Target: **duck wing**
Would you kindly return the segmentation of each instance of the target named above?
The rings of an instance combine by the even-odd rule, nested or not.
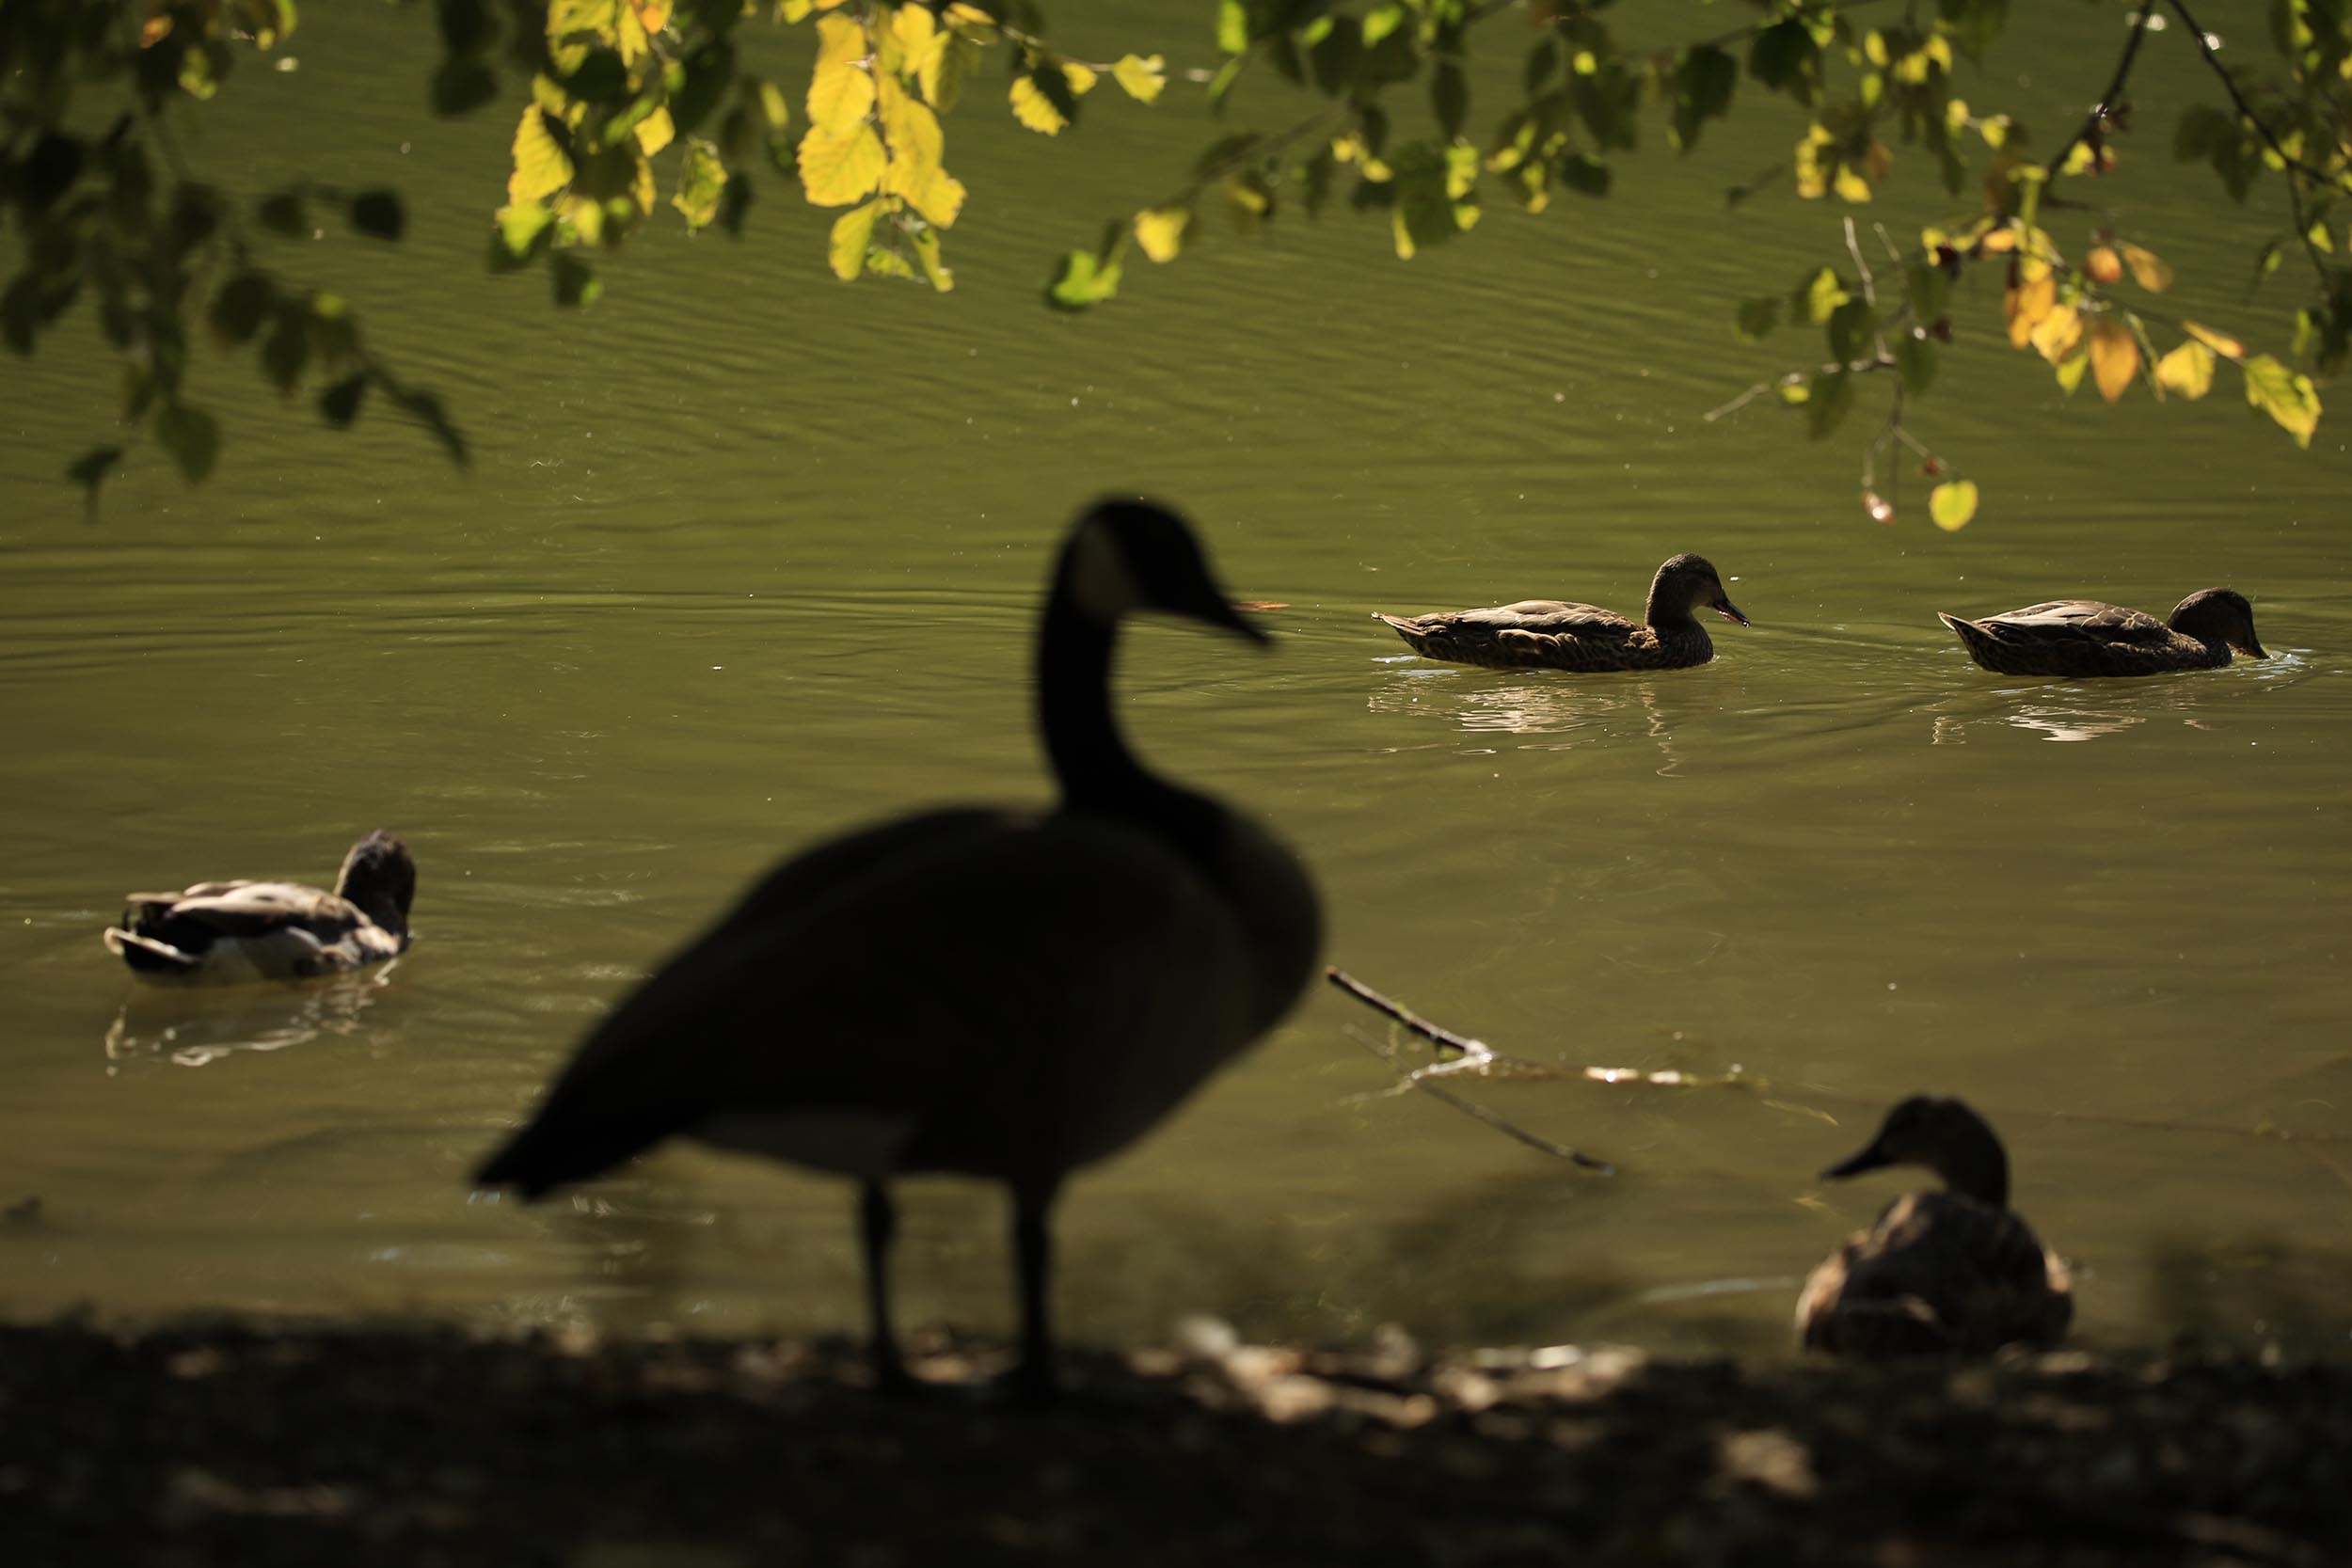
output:
[[[1946,1192],[1907,1194],[1889,1204],[1873,1228],[1849,1242],[1813,1276],[1799,1308],[1805,1344],[1849,1354],[1915,1354],[1937,1350],[1984,1354],[2010,1342],[2056,1344],[2071,1319],[2072,1304],[2064,1266],[2047,1255],[2029,1227],[2013,1212]]]
[[[528,1196],[593,1175],[675,1132],[863,1177],[914,1167],[1001,1175],[1025,1162],[1057,1174],[1137,1134],[1255,1032],[1240,987],[1220,983],[1248,958],[1231,911],[1183,856],[1136,827],[1078,814],[956,810],[895,821],[830,843],[781,865],[712,929],[667,962],[592,1034],[529,1124],[480,1171],[482,1185],[516,1184]]]
[[[2174,635],[2164,622],[2140,610],[2095,601],[2061,600],[2040,603],[1983,620],[1976,624],[1995,635],[2046,642],[2083,641],[2101,643],[2164,644]]]
[[[1569,601],[1528,600],[1496,608],[1462,611],[1451,618],[1456,626],[1495,632],[1518,631],[1579,637],[1615,636],[1634,629],[1636,624],[1614,612],[1597,606]]]

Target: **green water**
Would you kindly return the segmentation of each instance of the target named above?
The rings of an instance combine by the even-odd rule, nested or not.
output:
[[[1213,131],[1190,109],[1100,105],[1079,135],[1046,144],[974,103],[950,121],[949,159],[974,193],[955,237],[956,294],[834,284],[820,272],[825,222],[770,179],[746,244],[657,233],[619,257],[593,312],[554,314],[538,277],[486,277],[477,258],[504,172],[503,119],[424,120],[421,18],[370,6],[307,13],[294,74],[246,76],[190,134],[190,158],[244,190],[302,177],[404,187],[413,233],[397,250],[332,235],[278,255],[293,275],[343,285],[393,364],[453,399],[479,457],[453,474],[417,433],[373,418],[337,437],[215,361],[203,375],[230,443],[221,474],[191,492],[144,456],[88,524],[57,469],[106,429],[115,383],[74,328],[7,380],[0,463],[0,1202],[40,1196],[37,1217],[0,1226],[0,1313],[215,1307],[808,1330],[857,1322],[847,1193],[786,1169],[678,1148],[537,1211],[469,1197],[464,1176],[602,1009],[784,851],[858,820],[950,798],[1040,798],[1024,673],[1041,578],[1067,516],[1104,487],[1151,491],[1195,515],[1236,596],[1281,602],[1274,657],[1156,626],[1131,638],[1121,685],[1137,746],[1168,773],[1248,804],[1299,845],[1325,889],[1333,961],[1501,1049],[1562,1063],[1746,1073],[1754,1090],[1675,1092],[1553,1081],[1471,1089],[1506,1117],[1617,1161],[1613,1181],[1579,1174],[1422,1098],[1385,1099],[1363,1010],[1325,991],[1160,1134],[1077,1187],[1063,1212],[1069,1329],[1102,1342],[1159,1335],[1181,1310],[1221,1312],[1249,1333],[1344,1338],[1391,1320],[1435,1338],[1778,1348],[1799,1275],[1899,1186],[1815,1182],[1902,1092],[1963,1093],[2007,1134],[2022,1209],[2080,1269],[2085,1338],[2146,1341],[2183,1324],[2342,1343],[2352,1140],[2344,947],[2352,937],[2352,655],[2341,413],[2306,455],[2237,406],[2064,402],[2039,364],[1988,342],[1997,304],[1979,279],[1919,430],[1984,486],[1985,515],[1957,536],[1929,527],[1915,478],[1896,528],[1862,516],[1853,480],[1875,395],[1832,442],[1808,445],[1768,407],[1710,425],[1702,413],[1804,351],[1732,341],[1729,301],[1780,288],[1837,245],[1835,210],[1772,198],[1726,214],[1719,192],[1789,139],[1777,112],[1720,132],[1691,164],[1646,150],[1608,202],[1490,216],[1471,239],[1399,265],[1371,223],[1284,224],[1258,242],[1217,235],[1083,321],[1037,307],[1047,256],[1175,179]],[[421,858],[418,946],[380,987],[195,1000],[135,992],[96,939],[122,890],[230,875],[326,877],[358,831],[399,829]],[[1657,676],[1511,675],[1419,661],[1366,615],[1563,595],[1634,609],[1660,558],[1706,551],[1756,626],[1722,628],[1712,666]],[[2249,592],[2272,659],[2192,676],[2082,686],[1985,675],[1932,619],[2080,593],[2155,609],[2214,581]],[[2279,221],[2171,166],[2153,106],[2144,156],[2097,192],[2182,269],[2185,312],[2253,335],[2246,258]],[[997,1195],[952,1182],[915,1188],[903,1275],[909,1318],[1009,1322]],[[2113,17],[2053,8],[2021,98],[2051,127],[2106,75]],[[2202,86],[2169,46],[2142,67],[2144,105]],[[1161,35],[1201,54],[1196,6],[1163,0]]]

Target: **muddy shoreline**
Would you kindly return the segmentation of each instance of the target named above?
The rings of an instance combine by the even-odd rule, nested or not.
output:
[[[1612,1349],[1423,1353],[1398,1338],[1350,1352],[1238,1345],[1206,1326],[1179,1348],[1072,1356],[1074,1399],[1041,1413],[976,1399],[969,1386],[1001,1363],[998,1348],[926,1338],[918,1369],[950,1386],[927,1399],[878,1400],[853,1345],[841,1341],[603,1338],[545,1332],[501,1337],[421,1323],[347,1327],[207,1320],[116,1330],[85,1323],[0,1326],[0,1560],[13,1565],[539,1564],[613,1568],[1039,1562],[1125,1564],[2254,1564],[2324,1568],[2352,1560],[2352,1369],[2244,1357],[2058,1355],[1885,1368],[1659,1358]]]

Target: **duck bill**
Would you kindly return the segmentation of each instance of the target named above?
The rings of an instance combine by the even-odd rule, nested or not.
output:
[[[2268,658],[2268,655],[2258,641],[2249,637],[2246,642],[2239,645],[2243,652],[2250,657],[2258,658]]]
[[[1725,597],[1714,601],[1710,607],[1720,615],[1743,626],[1748,626],[1752,625],[1748,617]]]
[[[1823,1170],[1820,1174],[1824,1180],[1843,1179],[1867,1171],[1886,1167],[1894,1163],[1878,1142],[1874,1141],[1871,1145],[1847,1159]]]

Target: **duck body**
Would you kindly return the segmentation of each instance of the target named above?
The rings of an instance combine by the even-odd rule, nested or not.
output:
[[[1684,554],[1667,560],[1654,578],[1644,622],[1638,623],[1600,607],[1572,601],[1529,600],[1500,607],[1406,617],[1373,612],[1419,654],[1437,659],[1499,669],[1546,668],[1581,672],[1641,671],[1692,667],[1711,660],[1714,645],[1694,611],[1708,608],[1743,626],[1750,623],[1729,601],[1714,567],[1699,556]]]
[[[200,882],[179,892],[127,895],[123,925],[104,930],[103,941],[141,981],[167,985],[216,985],[261,981],[296,982],[348,973],[388,961],[405,952],[412,940],[407,920],[417,880],[413,859],[399,839],[380,830],[360,839],[347,854],[333,891],[285,881],[244,880]]]
[[[1038,714],[1063,798],[1049,810],[954,806],[869,826],[808,849],[775,868],[712,928],[671,959],[590,1035],[527,1125],[480,1169],[482,1186],[513,1185],[527,1198],[595,1175],[672,1135],[770,1156],[858,1180],[877,1377],[888,1387],[906,1385],[889,1318],[885,1265],[896,1220],[886,1182],[901,1175],[942,1171],[1004,1181],[1012,1193],[1024,1322],[1019,1387],[1033,1394],[1051,1390],[1048,1213],[1065,1178],[1140,1137],[1287,1012],[1311,975],[1321,938],[1318,904],[1309,875],[1286,847],[1238,812],[1152,775],[1127,751],[1109,712],[1108,673],[1119,620],[1135,610],[1164,610],[1262,640],[1217,594],[1189,531],[1172,514],[1139,503],[1105,502],[1082,518],[1064,549],[1044,615],[1038,667]]]
[[[2074,1315],[2071,1277],[2064,1263],[2007,1204],[2007,1158],[1987,1123],[1956,1099],[1919,1096],[1898,1104],[1871,1146],[1823,1174],[1835,1179],[1895,1164],[1920,1164],[1944,1174],[1950,1189],[1907,1194],[1888,1204],[1871,1227],[1847,1241],[1809,1276],[1794,1313],[1801,1341],[1807,1348],[1861,1359],[1926,1354],[1981,1355],[2011,1343],[2048,1348],[2061,1341]]]
[[[2250,604],[2233,590],[2214,587],[2187,596],[2164,621],[2136,610],[2090,600],[2049,601],[1977,621],[1939,612],[1939,619],[1958,636],[1973,661],[1987,670],[2006,674],[2076,677],[2136,676],[2219,667],[2231,663],[2233,648],[2257,657],[2267,657],[2254,631]]]

